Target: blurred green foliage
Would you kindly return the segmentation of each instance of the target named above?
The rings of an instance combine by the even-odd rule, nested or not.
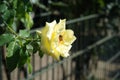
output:
[[[14,70],[17,66],[20,67],[27,63],[29,71],[31,72],[30,56],[34,53],[38,52],[39,56],[42,57],[43,55],[43,54],[40,49],[40,37],[35,33],[31,35],[30,33],[30,29],[34,26],[34,27],[38,26],[37,27],[41,24],[45,23],[46,20],[50,20],[64,18],[71,19],[79,17],[88,15],[90,14],[103,13],[104,10],[102,10],[106,7],[106,3],[110,2],[107,0],[1,0],[0,3],[0,46],[6,45],[7,49],[6,59],[7,61],[7,65],[8,69],[10,72]],[[76,26],[78,26],[77,24]]]
[[[21,67],[26,63],[27,63],[29,72],[33,71],[32,70],[30,59],[30,56],[38,51],[39,51],[40,56],[44,55],[40,52],[40,38],[36,33],[33,35],[30,34],[30,29],[32,28],[33,24],[33,19],[31,13],[33,10],[33,6],[30,0],[3,0],[1,1],[0,2],[0,46],[6,45],[7,49],[6,54],[6,58],[7,68],[9,72],[13,71],[16,67]],[[37,47],[37,51],[36,49]],[[35,45],[36,44],[38,45]]]

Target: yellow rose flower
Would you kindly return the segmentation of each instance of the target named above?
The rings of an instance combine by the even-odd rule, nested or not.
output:
[[[69,50],[70,50],[72,46],[71,44],[75,41],[76,37],[74,36],[74,32],[72,30],[68,29],[66,31],[65,26],[66,21],[65,19],[63,20],[59,20],[61,21],[57,24],[55,20],[54,21],[50,23],[46,22],[46,24],[44,28],[42,28],[42,30],[36,32],[41,35],[41,47],[42,51],[50,55],[56,59],[57,59],[58,61],[60,56],[65,57],[69,56]]]

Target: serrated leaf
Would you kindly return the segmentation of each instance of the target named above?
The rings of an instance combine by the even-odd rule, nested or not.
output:
[[[19,35],[19,36],[24,37],[29,37],[30,36],[30,32],[27,30],[20,30]]]
[[[16,43],[16,41],[12,41],[14,42],[10,42],[7,48],[7,55],[5,56],[9,57],[13,56],[13,55],[16,50],[15,50],[17,46]]]
[[[14,39],[14,36],[11,34],[3,34],[1,35],[0,36],[0,46],[4,45],[4,44],[8,43]]]

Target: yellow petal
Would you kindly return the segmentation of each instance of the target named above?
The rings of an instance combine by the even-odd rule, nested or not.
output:
[[[70,45],[64,45],[62,44],[60,45],[56,48],[58,52],[59,52],[62,57],[68,57],[69,55],[69,50],[70,50],[72,46]]]
[[[74,36],[74,32],[71,30],[66,30],[65,27],[66,20],[64,19],[65,20],[60,20],[60,21],[57,25],[56,21],[54,21],[50,23],[46,23],[45,27],[40,31],[37,31],[37,33],[41,35],[41,48],[43,51],[44,52],[50,55],[54,58],[58,60],[59,60],[60,56],[65,57],[69,56],[69,50],[70,50],[72,46],[71,44],[75,41],[76,37]]]
[[[46,27],[48,27],[47,37],[50,39],[51,39],[51,36],[53,32],[54,28],[56,24],[56,23],[55,19],[53,22],[49,23],[46,22]]]
[[[55,29],[53,30],[57,33],[61,33],[60,32],[66,29],[65,28],[66,19],[63,19],[62,21],[61,19],[59,23],[55,25]]]
[[[65,44],[68,45],[73,43],[76,39],[75,35],[74,37],[74,32],[71,30],[65,30],[63,33],[63,39]]]
[[[56,51],[50,54],[50,55],[57,60],[61,59],[60,58],[60,53],[55,50],[53,51]]]
[[[45,27],[41,30],[41,49],[42,49],[46,52],[48,53],[50,49],[50,45],[49,42],[50,42],[47,36],[46,35],[48,34],[46,34],[48,31],[48,27],[47,26]]]

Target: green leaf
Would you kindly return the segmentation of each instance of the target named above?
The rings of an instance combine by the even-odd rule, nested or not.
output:
[[[98,2],[100,7],[103,8],[105,5],[104,0],[100,0],[96,1]]]
[[[44,54],[42,50],[40,48],[39,51],[39,56],[42,57],[43,57]]]
[[[10,10],[8,10],[4,12],[3,16],[2,16],[5,21],[7,21],[11,16]]]
[[[7,57],[6,58],[7,68],[9,72],[12,72],[17,66],[19,59],[20,55],[19,57],[19,49],[18,47],[15,53],[16,54],[11,55],[13,56]]]
[[[17,8],[17,4],[18,0],[14,0],[13,3],[13,7],[16,8]]]
[[[32,12],[33,8],[32,10],[33,7],[30,2],[27,4],[27,12]]]
[[[28,57],[28,52],[25,51],[25,49],[21,49],[20,52],[20,58],[18,63],[18,67],[21,67],[26,63],[29,56]]]
[[[7,55],[5,56],[9,57],[13,56],[13,55],[16,50],[18,46],[16,45],[16,41],[12,41],[14,42],[10,42],[7,48]]]
[[[27,61],[28,68],[28,72],[31,73],[32,71],[32,66],[30,60],[30,56]]]
[[[7,11],[7,7],[8,8],[6,4],[0,4],[0,12],[4,12]]]
[[[36,53],[40,48],[40,44],[39,46],[37,42],[33,42],[32,44],[33,48],[33,53]]]
[[[3,34],[1,35],[0,36],[0,46],[4,45],[4,44],[8,43],[14,39],[14,36],[11,34]]]
[[[30,32],[27,30],[20,30],[19,35],[19,36],[24,37],[29,37],[30,36]]]
[[[27,57],[23,56],[25,57],[20,57],[20,60],[18,62],[18,66],[19,68],[23,66],[27,61]]]
[[[32,71],[32,67],[31,63],[28,63],[28,72],[31,73]]]
[[[43,57],[44,54],[40,48],[40,42],[34,42],[32,43],[33,49],[33,53],[36,53],[38,51],[40,53],[38,53],[40,57]]]
[[[25,15],[25,19],[24,23],[26,28],[29,29],[32,27],[33,23],[33,22],[32,18],[30,14],[26,13]]]
[[[26,48],[29,53],[33,53],[33,46],[29,44],[25,46],[27,47]]]

